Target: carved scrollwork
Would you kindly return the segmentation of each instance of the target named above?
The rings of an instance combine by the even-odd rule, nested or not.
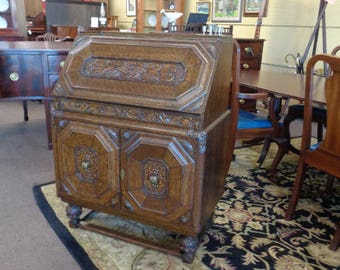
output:
[[[111,58],[113,59],[94,57],[89,57],[84,62],[81,68],[81,73],[83,77],[98,78],[102,78],[116,80],[129,81],[148,82],[169,85],[177,85],[185,80],[186,73],[186,69],[183,63],[175,62],[163,62],[151,61],[143,59],[132,59],[134,60]]]
[[[187,135],[192,138],[197,140],[198,142],[198,148],[200,153],[205,153],[206,149],[206,145],[207,135],[205,131],[199,132],[197,132],[193,130],[188,130]]]
[[[75,147],[74,155],[75,155],[76,170],[76,174],[79,179],[79,180],[88,182],[95,183],[98,178],[98,155],[96,151],[92,148],[87,146],[81,145]]]
[[[78,112],[104,116],[114,117],[120,119],[136,120],[140,122],[161,124],[166,125],[179,127],[181,128],[198,130],[199,126],[200,120],[198,116],[181,114],[177,113],[161,111],[157,111],[139,108],[135,108],[117,105],[86,101],[85,100],[69,99],[60,98],[58,101],[58,108],[61,108],[66,111],[74,112]]]
[[[151,196],[157,198],[165,198],[168,194],[168,168],[165,162],[161,160],[149,159],[144,160],[142,165],[143,169],[143,190],[146,195]]]

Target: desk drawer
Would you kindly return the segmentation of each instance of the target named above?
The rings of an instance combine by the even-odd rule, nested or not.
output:
[[[248,70],[260,69],[261,65],[261,58],[243,58],[245,59],[241,59],[241,69],[250,69]]]
[[[51,75],[51,73],[55,73],[59,74],[64,64],[65,58],[66,58],[66,54],[64,55],[48,55],[48,70]]]
[[[0,77],[0,97],[32,96],[43,96],[43,75],[41,57],[40,55],[34,55],[36,54],[28,55],[15,54],[11,55],[0,55],[0,64],[1,68]]]

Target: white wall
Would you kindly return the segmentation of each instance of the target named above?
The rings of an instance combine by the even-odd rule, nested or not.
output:
[[[260,38],[265,39],[262,68],[288,67],[285,61],[285,56],[290,53],[295,55],[298,53],[303,54],[306,48],[314,27],[316,23],[319,6],[319,0],[268,0],[268,5],[267,16],[263,18],[261,30]],[[337,0],[334,5],[328,4],[326,9],[327,43],[327,51],[330,52],[335,46],[340,45],[340,0]],[[234,26],[234,37],[239,38],[253,38],[255,33],[255,26],[257,19],[256,17],[242,17],[241,23],[232,23]],[[125,1],[119,0],[111,0],[111,15],[119,16],[119,26],[122,28],[130,28],[133,17],[126,17],[126,10]],[[200,0],[185,0],[185,22],[189,12],[196,12],[196,4]],[[322,44],[321,46],[322,37],[320,32],[317,53],[322,52]]]
[[[290,53],[296,55],[298,52],[303,55],[317,20],[319,5],[319,0],[268,0],[268,5],[267,16],[263,18],[260,37],[266,40],[264,44],[263,63],[262,68],[273,68],[282,66],[286,68],[285,56]],[[328,4],[325,17],[326,17],[327,36],[326,40],[327,44],[327,52],[330,52],[335,46],[340,45],[340,0],[332,4]],[[255,33],[255,26],[257,19],[256,17],[243,17],[241,23],[232,23],[234,26],[234,37],[239,38],[253,38]],[[186,16],[190,11],[193,12],[196,10],[196,1],[186,1]],[[321,40],[322,42],[321,28],[319,33],[317,53],[321,53],[322,49]],[[290,65],[294,64],[290,60]]]

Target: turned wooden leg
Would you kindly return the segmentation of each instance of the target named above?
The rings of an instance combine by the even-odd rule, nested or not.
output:
[[[329,247],[332,251],[335,251],[336,250],[340,243],[340,224],[338,224],[337,227],[335,234],[332,239]]]
[[[272,140],[271,138],[267,137],[266,138],[264,142],[262,150],[258,159],[256,163],[256,166],[259,167],[262,165],[266,157],[270,147]]]
[[[70,227],[73,228],[77,228],[79,224],[80,220],[80,216],[82,212],[82,208],[76,205],[74,205],[68,204],[66,207],[66,214],[69,219],[70,219],[69,224]]]
[[[327,199],[331,197],[333,192],[333,185],[335,178],[334,176],[330,175],[329,176],[328,174],[327,179],[326,189],[323,191],[322,196],[325,199]]]
[[[198,237],[193,237],[189,236],[182,239],[181,247],[182,253],[183,251],[182,257],[183,261],[190,264],[193,262],[198,245],[199,242]]]
[[[29,119],[28,115],[28,111],[27,100],[23,100],[23,107],[24,117],[24,121],[28,121]]]
[[[286,212],[285,218],[286,220],[290,220],[292,219],[295,212],[296,207],[299,197],[301,189],[302,186],[304,182],[306,166],[304,163],[300,162],[297,170],[297,174],[296,179],[295,179],[293,188],[291,198],[288,205]]]
[[[278,184],[280,181],[277,174],[277,168],[278,166],[285,154],[287,154],[289,150],[288,149],[288,143],[285,139],[281,139],[281,141],[278,140],[277,145],[278,143],[278,150],[273,161],[271,165],[271,181],[276,184]]]

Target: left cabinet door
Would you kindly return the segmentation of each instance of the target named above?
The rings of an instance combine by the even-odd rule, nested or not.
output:
[[[119,162],[118,157],[119,152],[117,130],[103,127],[103,126],[58,119],[55,119],[54,131],[55,131],[54,137],[56,170],[57,174],[57,189],[58,195],[66,201],[90,208],[115,209],[120,208]]]

